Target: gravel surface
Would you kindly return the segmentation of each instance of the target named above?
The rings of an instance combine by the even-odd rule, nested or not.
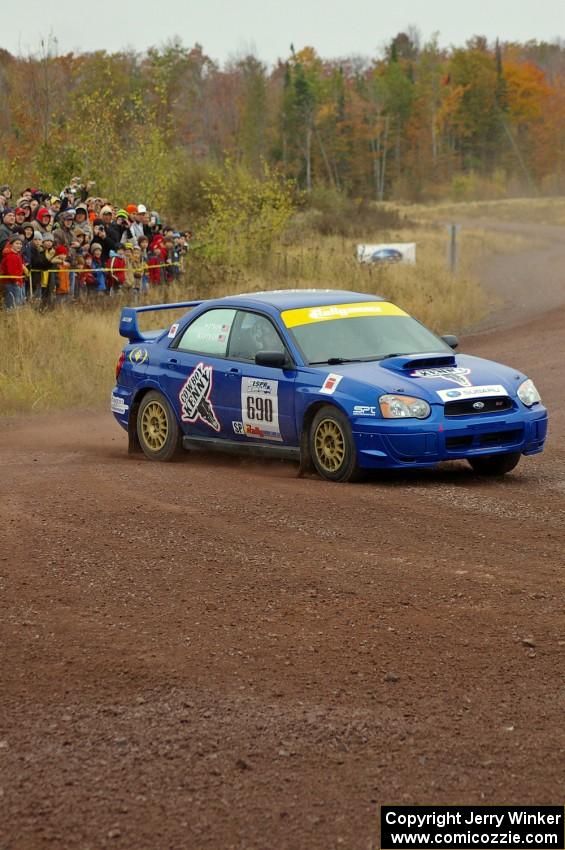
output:
[[[2,421],[0,455],[0,849],[6,850],[123,848],[129,850],[302,850],[370,850],[377,847],[379,804],[560,803],[564,798],[565,626],[564,584],[565,510],[563,343],[565,243],[562,236],[548,250],[550,269],[561,256],[559,299],[553,274],[524,255],[507,255],[485,270],[485,281],[510,302],[492,329],[466,337],[463,350],[511,363],[534,378],[551,412],[551,432],[545,454],[524,460],[503,480],[481,480],[463,463],[417,474],[381,476],[359,485],[335,485],[313,478],[298,479],[295,464],[193,455],[177,464],[159,465],[126,454],[126,438],[108,413],[76,413]]]

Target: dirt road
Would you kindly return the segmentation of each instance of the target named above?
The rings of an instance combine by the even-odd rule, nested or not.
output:
[[[378,847],[377,812],[381,803],[560,803],[564,798],[565,626],[565,405],[563,389],[565,306],[543,316],[542,305],[556,306],[543,268],[527,283],[528,258],[508,256],[492,280],[504,297],[509,281],[539,309],[511,310],[509,325],[465,339],[463,350],[513,363],[534,378],[551,411],[551,432],[546,454],[525,460],[503,481],[480,481],[462,464],[435,471],[353,485],[333,485],[314,478],[297,479],[294,465],[193,456],[176,465],[158,465],[126,455],[126,438],[106,411],[2,422],[0,498],[0,849],[123,850],[269,850],[367,850]],[[550,248],[565,269],[565,239]]]

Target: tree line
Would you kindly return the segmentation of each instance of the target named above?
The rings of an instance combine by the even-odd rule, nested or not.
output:
[[[37,54],[17,57],[0,48],[0,179],[64,185],[72,173],[97,182],[101,192],[126,202],[133,197],[149,198],[152,206],[198,217],[207,201],[200,188],[203,180],[227,160],[259,177],[266,166],[293,180],[307,194],[329,188],[355,198],[427,200],[443,198],[502,197],[511,194],[557,193],[565,190],[565,45],[559,42],[490,43],[483,37],[474,37],[461,47],[441,48],[436,37],[423,45],[412,31],[399,33],[379,56],[323,59],[313,47],[290,48],[288,57],[269,67],[253,55],[237,57],[220,67],[198,45],[188,48],[178,38],[140,54],[133,51],[59,54],[53,41],[43,44]]]

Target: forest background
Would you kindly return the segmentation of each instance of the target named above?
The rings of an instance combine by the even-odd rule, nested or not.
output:
[[[188,49],[177,39],[141,54],[132,51],[56,54],[56,42],[43,43],[39,54],[16,57],[0,48],[0,173],[18,188],[32,184],[60,190],[74,174],[97,181],[97,192],[121,203],[137,200],[191,225],[209,212],[210,196],[202,187],[208,175],[227,161],[260,179],[266,167],[289,179],[313,201],[327,191],[354,199],[423,201],[488,199],[539,194],[557,194],[565,192],[565,46],[561,43],[488,43],[484,37],[474,37],[462,47],[440,48],[435,38],[421,45],[416,31],[399,32],[380,56],[322,59],[313,47],[291,48],[288,58],[269,68],[251,54],[218,66],[198,44]]]

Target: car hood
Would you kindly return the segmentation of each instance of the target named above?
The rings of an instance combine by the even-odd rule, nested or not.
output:
[[[343,364],[316,370],[321,373],[321,383],[329,374],[341,376],[338,393],[354,396],[362,395],[369,389],[385,393],[400,393],[425,399],[430,403],[441,403],[447,399],[442,391],[451,390],[449,398],[458,398],[457,390],[466,387],[502,386],[512,396],[516,396],[516,391],[525,376],[512,368],[496,362],[468,355],[467,354],[425,354],[397,356],[378,361]]]

